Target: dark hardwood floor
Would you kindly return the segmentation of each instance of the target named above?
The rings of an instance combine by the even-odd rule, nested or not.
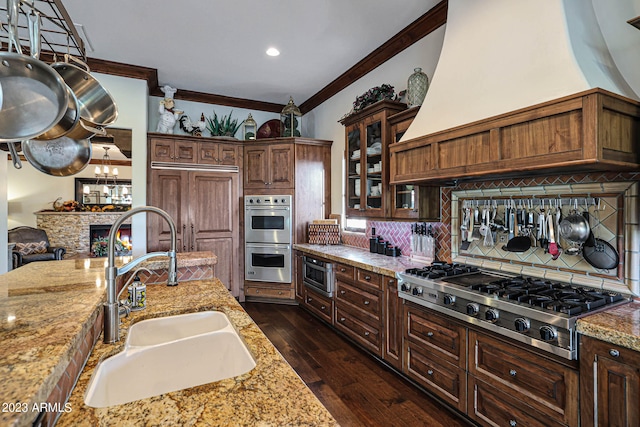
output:
[[[466,426],[470,424],[454,415],[436,401],[356,347],[310,314],[297,306],[260,303],[243,303],[243,307],[319,399],[343,427],[360,426]]]

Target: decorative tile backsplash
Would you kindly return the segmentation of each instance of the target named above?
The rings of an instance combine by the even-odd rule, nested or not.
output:
[[[638,245],[640,238],[640,205],[637,184],[640,179],[640,173],[593,173],[589,174],[559,175],[462,183],[455,187],[443,187],[441,193],[441,222],[431,223],[436,237],[436,249],[437,259],[449,261],[461,256],[477,257],[487,263],[496,263],[496,259],[505,260],[520,269],[535,265],[550,269],[548,274],[558,271],[583,271],[587,276],[592,274],[596,278],[607,277],[622,283],[634,292],[640,291],[640,249]],[[620,254],[620,266],[614,272],[596,271],[579,256],[561,256],[554,261],[541,249],[522,254],[510,253],[495,248],[486,248],[474,244],[462,255],[457,247],[452,247],[452,242],[459,246],[459,213],[451,210],[459,209],[458,200],[459,194],[454,197],[453,192],[464,194],[484,194],[487,199],[499,195],[516,198],[525,194],[532,194],[542,198],[551,186],[554,194],[571,194],[573,188],[580,188],[583,193],[599,194],[606,207],[598,213],[600,217],[599,226],[594,209],[590,206],[591,220],[596,236],[612,244]],[[343,244],[368,249],[372,226],[376,228],[376,233],[401,248],[403,255],[410,255],[411,222],[389,221],[371,221],[367,222],[365,234],[344,232]],[[629,191],[609,191],[609,182],[628,187],[635,182],[635,186]],[[457,225],[452,230],[452,221]],[[562,210],[568,212],[568,206]]]

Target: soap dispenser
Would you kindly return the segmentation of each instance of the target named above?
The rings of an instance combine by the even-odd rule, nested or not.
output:
[[[136,274],[132,283],[128,287],[128,302],[130,305],[132,311],[136,311],[141,310],[146,308],[146,284],[142,283],[139,278],[138,274]]]

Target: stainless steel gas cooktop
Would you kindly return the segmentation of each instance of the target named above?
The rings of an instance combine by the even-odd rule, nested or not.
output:
[[[403,273],[397,273],[399,296],[405,299],[515,340],[541,349],[568,359],[577,359],[577,335],[575,329],[576,320],[581,316],[618,304],[629,302],[630,298],[618,293],[560,282],[484,269],[469,265],[435,262],[429,267],[408,269]]]

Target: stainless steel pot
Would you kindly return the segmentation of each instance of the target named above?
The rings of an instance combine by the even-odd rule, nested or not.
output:
[[[50,66],[60,75],[76,96],[79,105],[80,117],[84,124],[90,127],[103,127],[113,124],[117,118],[117,107],[113,99],[106,89],[88,72],[88,66],[78,59],[66,54],[65,57],[65,62],[56,62]],[[85,67],[87,71],[75,65],[70,63],[71,60]]]
[[[31,140],[23,142],[22,147],[25,158],[30,162],[32,166],[41,172],[54,176],[68,176],[73,175],[83,170],[90,163],[92,152],[92,145],[88,139],[79,140],[75,140],[65,136],[61,138],[52,140]]]
[[[560,221],[560,233],[563,238],[568,241],[580,244],[585,242],[589,236],[590,231],[590,227],[584,216],[575,211]]]
[[[21,54],[20,43],[16,40],[17,30],[17,19],[18,9],[16,0],[8,0],[9,18],[9,49],[14,45],[18,53],[8,52],[0,52],[0,85],[2,89],[2,101],[0,119],[0,142],[19,141],[36,137],[49,130],[62,119],[67,109],[68,103],[68,94],[65,82],[60,75],[45,63],[37,59]]]

